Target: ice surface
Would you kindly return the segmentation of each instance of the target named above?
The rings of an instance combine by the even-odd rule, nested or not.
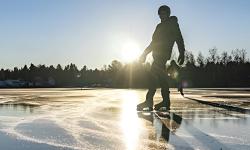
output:
[[[32,149],[129,149],[127,150],[147,149],[250,149],[250,94],[248,89],[185,89],[185,97],[182,97],[175,89],[171,89],[171,110],[168,116],[158,116],[153,112],[136,112],[136,105],[144,99],[147,90],[106,89],[62,89],[0,89],[0,149],[19,149],[23,150]],[[155,104],[161,100],[160,92],[158,90],[155,99]]]

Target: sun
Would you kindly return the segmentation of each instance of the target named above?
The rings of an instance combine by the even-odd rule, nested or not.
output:
[[[131,62],[136,60],[136,58],[137,60],[139,56],[141,52],[140,52],[141,50],[138,43],[136,41],[130,40],[126,40],[128,41],[124,41],[122,45],[122,60],[126,62]]]

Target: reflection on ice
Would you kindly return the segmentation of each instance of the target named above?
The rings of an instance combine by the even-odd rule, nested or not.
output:
[[[36,112],[35,107],[39,107],[38,106],[34,104],[24,103],[4,103],[0,104],[0,116],[20,116],[31,115],[35,110]]]

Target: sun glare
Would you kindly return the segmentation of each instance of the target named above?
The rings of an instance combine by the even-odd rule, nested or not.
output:
[[[137,115],[136,107],[136,103],[137,105],[139,99],[137,94],[133,91],[127,91],[122,94],[123,96],[123,102],[121,120],[122,118],[121,123],[120,125],[122,129],[124,138],[123,137],[124,141],[127,150],[135,150],[138,145],[139,138],[142,126],[140,121]]]
[[[136,60],[139,57],[141,49],[140,48],[137,42],[130,40],[129,41],[125,41],[122,46],[122,57],[123,61],[127,62],[131,62]]]

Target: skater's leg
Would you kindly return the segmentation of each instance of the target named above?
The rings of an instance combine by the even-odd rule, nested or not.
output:
[[[159,79],[160,83],[159,81],[161,88],[161,96],[162,94],[163,101],[156,105],[155,106],[155,110],[159,110],[160,108],[165,107],[168,111],[170,108],[170,100],[169,93],[170,95],[169,89],[168,79],[169,80],[168,76],[165,74],[164,67],[160,73],[159,71]]]
[[[148,91],[146,95],[146,100],[152,102],[153,104],[153,98],[156,92],[158,83],[158,78],[157,67],[158,67],[155,63],[154,61],[151,68],[150,75],[148,80],[149,86]]]
[[[155,94],[157,87],[157,78],[153,68],[152,66],[151,69],[148,80],[148,91],[146,95],[146,100],[143,102],[137,105],[137,110],[143,110],[145,108],[149,108],[150,111],[153,107],[153,98]]]
[[[140,111],[144,110],[144,108],[148,108],[149,111],[153,110],[153,97],[156,91],[156,88],[151,88],[153,87],[149,88],[147,93],[146,96],[146,100],[143,102],[137,105],[137,110]]]
[[[167,110],[171,109],[170,108],[170,94],[169,87],[167,82],[166,81],[164,86],[163,84],[161,87],[161,93],[163,100],[163,107],[166,107]]]
[[[148,91],[146,95],[146,101],[148,101],[153,104],[153,98],[156,92],[156,88],[154,87],[150,87],[148,90]]]

